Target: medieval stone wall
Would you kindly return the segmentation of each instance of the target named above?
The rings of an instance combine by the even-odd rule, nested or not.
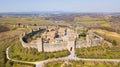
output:
[[[50,43],[44,43],[43,46],[39,40],[39,43],[35,43],[31,44],[32,43],[25,43],[20,37],[20,40],[22,44],[23,47],[26,48],[31,48],[29,47],[38,49],[39,52],[43,51],[48,52],[52,52],[57,51],[66,50],[67,48],[67,43],[58,43],[54,44]]]
[[[58,43],[54,44],[47,43],[45,44],[44,45],[44,51],[47,52],[52,52],[57,51],[66,50],[67,48],[67,43],[60,43],[56,44]]]
[[[101,45],[103,43],[105,43],[109,45],[111,45],[113,44],[109,42],[105,40],[103,40],[105,39],[100,36],[94,33],[90,30],[89,32],[88,30],[88,34],[86,36],[86,40],[84,41],[76,41],[76,48],[87,47]]]
[[[37,48],[37,44],[34,43],[32,44],[24,42],[22,38],[20,36],[20,41],[23,47],[27,48],[31,48],[29,47],[33,48]]]
[[[88,32],[86,36],[86,40],[82,41],[75,41],[76,35],[77,35],[79,34],[74,34],[74,30],[73,32],[72,30],[73,33],[67,33],[69,34],[68,39],[69,40],[65,42],[53,43],[43,43],[42,38],[38,38],[36,43],[27,43],[23,41],[23,37],[26,35],[20,37],[20,41],[21,41],[23,47],[27,48],[31,48],[29,47],[38,49],[39,52],[43,51],[46,52],[51,52],[63,50],[67,49],[70,50],[72,46],[73,50],[75,48],[87,47],[101,45],[101,42],[105,42],[111,44],[103,39],[105,38],[103,38],[96,34],[91,31],[88,31]],[[32,33],[35,31],[30,32]]]
[[[34,48],[38,49],[39,52],[43,51],[48,52],[52,52],[57,51],[66,50],[67,48],[67,42],[51,43],[43,43],[42,39],[41,38],[37,38],[37,39],[36,43],[28,43],[24,42],[23,37],[26,37],[24,36],[32,33],[34,33],[34,31],[38,31],[36,30],[38,29],[34,30],[30,32],[27,33],[29,34],[25,33],[20,37],[20,39],[21,43],[24,48]]]
[[[86,43],[86,41],[76,41],[76,44],[75,48],[79,48],[87,46]]]

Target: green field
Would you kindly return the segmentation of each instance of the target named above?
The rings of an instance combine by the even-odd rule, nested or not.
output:
[[[79,48],[75,49],[76,56],[80,58],[94,58],[99,59],[97,58],[102,59],[120,59],[120,48],[118,47],[112,46],[102,45],[100,46],[96,46],[84,48]]]
[[[25,16],[27,17],[6,17],[0,18],[0,23],[4,23],[5,25],[5,23],[14,24],[18,24],[19,23],[23,25],[62,25],[69,26],[71,24],[68,22],[64,21],[60,21],[57,23],[53,22],[55,21],[50,20],[46,20],[41,18],[33,17],[29,17]]]
[[[104,18],[99,17],[95,18],[94,16],[94,18],[89,16],[84,16],[80,17],[76,17],[74,18],[74,22],[75,22],[80,25],[94,26],[95,26],[99,27],[97,26],[102,27],[110,27],[110,22],[109,22],[105,20],[104,19]]]
[[[120,65],[120,63],[114,62],[100,62],[86,61],[68,61],[66,62],[62,61],[58,61],[56,62],[52,62],[45,64],[45,67],[119,67]]]
[[[18,23],[29,24],[49,24],[50,23],[51,25],[51,21],[44,20],[39,18],[27,17],[2,17],[4,18],[0,18],[0,23],[9,23],[14,24]]]
[[[0,67],[22,67],[20,66],[25,67],[34,67],[34,65],[25,64],[19,63],[14,63],[10,61],[7,60],[6,56],[5,51],[7,47],[13,44],[13,42],[17,39],[14,37],[10,38],[8,38],[4,40],[0,40],[0,47],[1,45],[0,50],[0,55],[1,53],[0,58]]]
[[[6,63],[6,67],[35,67],[35,65],[31,64],[20,63],[16,62],[8,61]]]
[[[0,47],[1,45],[0,50],[0,55],[1,53],[0,58],[0,65],[1,67],[5,67],[5,63],[7,62],[5,51],[8,46],[11,46],[9,45],[15,40],[13,39],[8,39],[4,40],[1,40],[0,43]],[[9,42],[10,44],[8,44]]]

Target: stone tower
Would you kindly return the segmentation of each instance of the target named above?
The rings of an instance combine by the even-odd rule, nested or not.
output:
[[[91,46],[93,43],[92,44],[93,36],[93,32],[92,31],[88,31],[86,36],[87,46]]]
[[[67,47],[69,51],[74,51],[75,45],[75,38],[76,37],[72,36],[72,34],[68,36],[68,43]]]
[[[39,52],[44,52],[43,41],[43,39],[41,38],[37,38],[37,47]]]
[[[75,41],[74,40],[72,41],[68,41],[68,43],[67,47],[69,51],[74,51],[75,45]]]

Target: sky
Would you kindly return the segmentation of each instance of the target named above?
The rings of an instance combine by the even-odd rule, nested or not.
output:
[[[120,0],[0,0],[0,12],[26,12],[41,11],[58,11],[73,12],[120,12]]]

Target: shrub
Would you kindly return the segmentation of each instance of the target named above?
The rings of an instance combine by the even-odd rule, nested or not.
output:
[[[117,45],[116,40],[113,40],[112,43],[115,47]]]

